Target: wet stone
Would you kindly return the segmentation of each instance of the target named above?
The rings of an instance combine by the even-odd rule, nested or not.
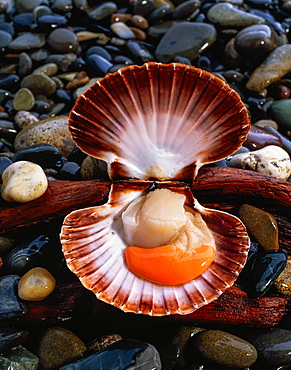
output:
[[[3,369],[20,370],[37,370],[38,368],[39,362],[38,357],[23,347],[19,345],[19,346],[13,348],[7,353],[5,353],[5,356],[0,356],[0,367],[4,366],[3,367]]]
[[[13,93],[17,91],[19,86],[19,80],[20,80],[19,76],[11,73],[0,73],[0,89],[3,90],[7,90],[11,93]]]
[[[53,31],[52,31],[48,37],[47,41],[50,47],[56,52],[60,53],[64,53],[75,52],[79,46],[79,42],[77,37],[75,33],[68,29],[64,28],[58,28]]]
[[[71,11],[73,7],[73,3],[72,0],[54,0],[53,4],[52,5],[52,10],[56,12],[57,13],[62,13],[64,14]]]
[[[291,331],[279,328],[270,328],[268,329],[263,329],[251,331],[247,334],[247,338],[256,348],[258,352],[258,362],[261,366],[265,366],[278,368],[280,366],[287,365],[291,365],[291,354],[290,350],[291,340]]]
[[[110,29],[119,37],[124,39],[128,39],[135,38],[135,34],[132,31],[125,23],[121,22],[116,22],[112,24],[111,23]]]
[[[173,11],[173,8],[168,4],[164,4],[151,12],[147,17],[149,24],[154,24],[160,22],[165,18],[168,16],[172,15]]]
[[[66,17],[61,15],[51,14],[47,14],[39,17],[38,16],[37,22],[39,26],[42,31],[47,32],[51,31],[57,27],[65,27],[68,21]]]
[[[14,123],[9,121],[4,120],[0,120],[0,138],[3,138],[11,142],[13,142],[17,133]]]
[[[273,119],[278,123],[280,130],[284,133],[286,133],[291,132],[291,99],[284,99],[282,100],[274,101],[270,108],[270,113]]]
[[[291,258],[289,257],[288,257],[286,266],[279,276],[278,277],[274,282],[274,285],[279,293],[284,295],[287,296],[291,296]]]
[[[98,75],[103,76],[104,76],[113,65],[112,63],[100,55],[94,54],[87,56],[87,61],[90,66],[94,69],[95,73],[98,73]]]
[[[18,345],[24,341],[27,337],[28,336],[28,332],[26,331],[8,327],[4,327],[0,328],[0,353],[12,347],[14,347]],[[1,360],[0,363],[1,365]]]
[[[20,150],[16,152],[13,158],[13,162],[22,161],[29,161],[37,164],[44,168],[54,167],[56,162],[60,160],[62,156],[62,154],[60,150],[54,146],[50,144],[44,143],[39,143],[31,146],[27,148]]]
[[[243,204],[239,210],[239,217],[243,222],[247,229],[265,250],[279,250],[278,235],[278,227],[276,219],[271,214],[256,207],[248,204]]]
[[[151,344],[131,339],[124,339],[116,342],[100,351],[97,352],[90,356],[65,366],[61,366],[60,370],[70,370],[68,369],[80,370],[86,368],[93,368],[100,369],[104,368],[108,369],[112,369],[116,368],[116,363],[118,363],[119,369],[134,368],[138,369],[139,368],[160,370],[162,368],[159,354],[155,347]]]
[[[38,356],[40,360],[40,363],[43,369],[60,368],[63,364],[74,361],[75,359],[80,358],[87,349],[85,345],[74,333],[67,329],[60,327],[50,327],[44,334],[39,343]]]
[[[291,44],[288,44],[277,47],[266,59],[251,75],[246,85],[247,90],[248,89],[256,92],[260,92],[266,88],[273,83],[277,81],[291,71]]]
[[[52,95],[55,91],[56,89],[56,85],[54,81],[49,77],[44,74],[38,73],[34,73],[36,74],[31,74],[23,78],[21,85],[22,88],[26,88],[30,90],[34,95],[43,95],[48,96]]]
[[[282,147],[282,142],[279,136],[279,135],[272,133],[264,128],[251,124],[251,127],[246,140],[244,143],[244,146],[251,150],[256,150],[261,149],[269,145],[275,145],[281,147]]]
[[[17,31],[19,32],[23,32],[30,31],[34,22],[34,18],[32,13],[28,12],[24,12],[26,13],[17,14],[13,19],[14,26]]]
[[[53,292],[56,286],[56,280],[48,270],[44,268],[40,267],[35,267],[23,275],[20,280],[18,286],[18,295],[21,299],[29,301],[42,301]]]
[[[197,346],[200,353],[205,357],[215,363],[223,366],[243,369],[252,365],[257,359],[257,352],[255,347],[250,343],[236,336],[220,330],[207,330],[197,334]]]
[[[73,162],[65,162],[58,172],[57,178],[61,180],[67,180],[76,181],[81,180],[80,167],[77,163]]]
[[[15,50],[25,50],[35,48],[39,48],[44,46],[46,41],[45,39],[45,35],[44,34],[40,34],[27,32],[27,33],[22,34],[10,42],[9,47],[10,49]]]
[[[20,88],[15,95],[13,102],[13,108],[18,111],[21,110],[30,110],[33,108],[35,101],[33,93],[28,89],[26,88]]]
[[[198,0],[188,0],[179,5],[174,9],[173,14],[172,13],[173,18],[178,18],[176,19],[182,18],[182,19],[186,17],[192,13],[196,10],[200,8],[201,4],[202,3]]]
[[[131,16],[130,20],[133,26],[143,29],[147,29],[149,26],[148,22],[146,18],[140,15],[136,14],[135,14]]]
[[[28,75],[31,71],[33,66],[32,61],[30,57],[26,52],[22,52],[19,56],[19,75],[22,76]]]
[[[146,0],[144,1],[138,0],[134,6],[134,11],[133,9],[134,14],[145,16],[155,9],[156,7],[155,1],[153,0]]]
[[[55,75],[58,71],[58,67],[57,64],[53,63],[47,63],[37,68],[33,71],[33,74],[39,74],[37,73],[48,75],[46,76],[51,76]]]
[[[27,310],[24,304],[20,302],[16,294],[16,291],[20,277],[17,275],[7,275],[0,278],[0,320],[5,319],[21,316],[25,314]]]
[[[0,49],[6,48],[8,46],[12,39],[12,37],[9,33],[2,30],[0,30]]]
[[[9,166],[12,164],[12,160],[9,158],[2,156],[0,158],[0,176],[2,176],[3,171]],[[1,248],[0,246],[0,250],[1,252]]]
[[[52,145],[58,148],[62,153],[65,157],[69,155],[75,147],[75,145],[72,139],[68,129],[68,118],[64,116],[55,116],[57,117],[50,118],[31,124],[19,132],[16,137],[14,145],[15,145],[15,150],[17,151],[38,143],[47,143]]]
[[[185,57],[191,60],[195,59],[201,52],[213,44],[216,39],[216,30],[211,24],[183,22],[174,26],[163,36],[156,49],[156,57],[160,62],[167,63],[176,56],[180,56]]]
[[[241,10],[229,3],[219,3],[214,5],[208,10],[207,15],[208,19],[215,24],[222,26],[239,27],[245,27],[250,26],[256,24],[260,24],[265,23],[263,18],[253,14]]]
[[[280,138],[282,142],[282,147],[287,153],[291,154],[291,141],[286,137],[279,132],[273,127],[269,126],[266,126],[266,129],[271,132],[276,134],[279,135]]]
[[[114,2],[106,1],[92,8],[88,9],[87,13],[89,17],[95,20],[99,20],[104,19],[104,18],[113,14],[117,11],[117,6]]]

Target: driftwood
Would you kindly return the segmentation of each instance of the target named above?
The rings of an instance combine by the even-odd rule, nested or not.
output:
[[[291,255],[291,184],[254,172],[230,168],[209,167],[201,169],[192,188],[194,195],[203,206],[229,211],[235,214],[241,204],[246,203],[251,204],[266,210],[276,217],[280,233],[279,238],[280,248],[286,251]],[[50,182],[47,192],[41,197],[34,201],[23,204],[10,204],[3,201],[0,205],[0,231],[2,235],[13,236],[32,226],[56,219],[60,219],[74,210],[102,203],[106,201],[110,188],[110,182],[97,180],[72,182],[55,180]],[[150,318],[154,320],[166,321],[216,324],[232,324],[259,327],[275,326],[283,318],[290,309],[289,299],[285,297],[273,296],[256,299],[248,297],[246,293],[235,286],[228,289],[219,299],[189,315],[183,316],[174,316],[163,318]],[[60,283],[54,293],[43,302],[28,302],[28,313],[12,322],[28,324],[37,322],[48,323],[55,323],[73,318],[88,317],[91,321],[96,315],[100,317],[105,316],[129,319],[138,315],[125,314],[121,311],[97,300],[93,294],[85,289],[78,281]],[[84,315],[84,307],[87,307]]]

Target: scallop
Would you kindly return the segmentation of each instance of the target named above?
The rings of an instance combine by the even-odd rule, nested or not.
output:
[[[95,293],[98,299],[120,308],[124,311],[156,316],[175,314],[188,314],[217,298],[234,283],[245,263],[249,247],[249,238],[243,223],[233,215],[201,206],[191,191],[191,186],[199,169],[203,165],[226,158],[237,150],[245,140],[250,127],[247,111],[237,93],[221,80],[208,72],[190,66],[177,63],[163,64],[150,62],[141,66],[130,66],[105,76],[78,98],[69,118],[69,128],[76,145],[87,154],[106,162],[112,183],[108,203],[74,211],[65,218],[61,233],[61,242],[68,267],[76,274],[84,286]]]

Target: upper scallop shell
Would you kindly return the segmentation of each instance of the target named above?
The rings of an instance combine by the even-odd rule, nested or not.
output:
[[[98,298],[127,312],[141,313],[156,316],[172,314],[188,314],[217,298],[223,291],[234,283],[245,263],[249,246],[249,239],[244,226],[239,219],[224,212],[204,208],[196,201],[188,187],[174,183],[159,183],[159,188],[166,188],[185,195],[186,199],[185,205],[202,216],[214,238],[216,247],[216,255],[209,268],[197,278],[185,284],[173,286],[160,285],[146,280],[132,273],[127,267],[124,256],[124,250],[127,245],[122,236],[122,227],[120,215],[132,201],[146,192],[149,186],[149,182],[119,182],[112,185],[108,201],[105,205],[74,211],[66,217],[62,230],[61,240],[65,257],[69,268],[77,275],[84,286],[94,292]]]
[[[109,175],[113,180],[127,178],[192,181],[201,165],[220,160],[235,152],[243,143],[249,129],[249,123],[247,111],[236,92],[220,79],[209,73],[191,66],[175,63],[166,65],[151,62],[142,66],[131,66],[123,68],[114,74],[110,74],[95,84],[79,97],[69,117],[69,128],[75,142],[84,152],[107,162]]]

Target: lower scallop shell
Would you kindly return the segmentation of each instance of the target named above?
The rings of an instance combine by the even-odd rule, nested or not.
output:
[[[249,246],[249,239],[245,228],[239,219],[224,212],[204,208],[195,200],[190,190],[187,186],[174,183],[159,183],[158,187],[165,188],[186,195],[185,205],[200,213],[207,225],[215,240],[216,252],[215,258],[208,269],[197,278],[187,283],[173,286],[160,285],[146,280],[133,274],[127,267],[124,256],[124,250],[127,245],[122,236],[121,214],[132,201],[146,192],[151,183],[147,182],[128,182],[113,183],[109,196],[109,200],[105,205],[74,211],[66,217],[62,230],[61,240],[65,257],[69,268],[77,275],[84,286],[95,293],[97,298],[120,308],[124,311],[157,316],[173,314],[188,314],[219,297],[227,288],[233,284],[245,263]]]

